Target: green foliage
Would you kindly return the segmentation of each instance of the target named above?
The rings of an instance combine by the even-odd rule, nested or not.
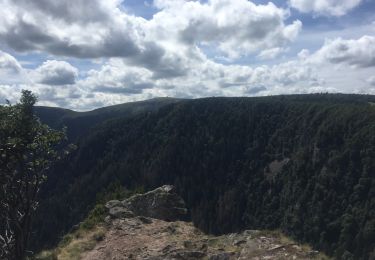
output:
[[[60,247],[63,247],[67,245],[73,241],[74,239],[74,235],[69,233],[69,234],[64,235],[59,244]]]
[[[64,137],[64,132],[51,130],[47,125],[41,124],[39,120],[33,115],[33,109],[37,99],[30,91],[22,91],[22,96],[19,104],[13,105],[0,106],[0,222],[0,257],[3,259],[14,259],[21,260],[25,258],[31,229],[31,223],[32,217],[38,205],[37,197],[41,185],[45,180],[45,173],[55,160],[59,159],[59,152],[55,149]]]
[[[56,253],[52,251],[44,251],[42,252],[37,256],[33,258],[30,259],[37,260],[58,260]]]
[[[79,149],[64,162],[54,168],[44,192],[42,205],[44,209],[39,218],[43,220],[43,229],[38,230],[39,241],[52,241],[56,236],[51,230],[67,230],[75,223],[83,219],[91,207],[95,206],[95,199],[104,200],[110,198],[105,195],[96,195],[115,181],[130,190],[141,185],[147,190],[165,184],[174,184],[188,204],[194,223],[206,231],[214,233],[224,233],[237,231],[241,229],[279,229],[303,242],[311,243],[315,247],[339,258],[368,259],[375,246],[374,232],[375,199],[375,108],[369,103],[374,101],[374,96],[332,95],[304,95],[260,98],[215,98],[183,101],[163,107],[154,113],[139,114],[133,117],[108,121],[91,130],[79,143]],[[285,162],[280,169],[271,165],[279,165]]]
[[[98,204],[104,204],[109,201],[112,200],[122,200],[136,194],[144,193],[144,187],[142,186],[137,187],[131,190],[125,189],[118,180],[110,184],[105,190],[98,193],[97,192],[96,199],[97,197],[96,202]]]
[[[94,209],[90,211],[90,212],[88,216],[82,223],[80,226],[82,228],[88,230],[92,229],[94,227],[100,223],[104,222],[104,219],[106,215],[106,208],[101,204],[97,204]]]

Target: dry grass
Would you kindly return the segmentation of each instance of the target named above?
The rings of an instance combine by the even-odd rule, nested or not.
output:
[[[81,259],[82,254],[93,249],[97,243],[103,240],[106,231],[104,226],[100,225],[90,230],[80,229],[75,232],[71,234],[66,235],[62,240],[56,249],[42,252],[35,257],[36,260],[77,260]]]

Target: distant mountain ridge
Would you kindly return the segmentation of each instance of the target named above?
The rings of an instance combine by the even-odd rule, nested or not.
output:
[[[67,109],[52,107],[45,107],[41,106],[35,107],[35,113],[41,120],[44,123],[55,129],[60,129],[65,126],[67,130],[68,137],[73,141],[77,141],[77,139],[85,134],[90,128],[107,120],[123,117],[131,117],[141,113],[154,111],[163,106],[175,103],[180,101],[183,99],[169,98],[155,98],[143,101],[133,102],[110,106],[84,112],[79,112]]]
[[[185,101],[189,101],[189,99],[174,98],[168,97],[159,97],[141,101],[131,102],[99,108],[93,110],[80,112],[69,109],[56,107],[36,106],[35,109],[35,113],[41,120],[44,123],[55,129],[61,129],[66,126],[68,137],[73,141],[77,141],[79,137],[83,136],[90,128],[95,126],[108,120],[119,118],[129,118],[145,112],[154,112],[164,106]],[[298,101],[298,100],[302,101],[306,98],[313,98],[317,101],[323,102],[329,100],[331,102],[364,103],[375,104],[375,96],[371,95],[341,94],[303,94],[301,95],[278,95],[273,97],[282,100],[285,99]],[[217,99],[230,99],[232,98],[220,97],[212,97],[210,98],[202,98],[202,100]],[[272,96],[268,97],[250,97],[244,99],[264,99],[271,98]]]

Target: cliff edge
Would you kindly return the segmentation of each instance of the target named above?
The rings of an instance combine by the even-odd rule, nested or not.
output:
[[[105,222],[93,230],[69,243],[56,254],[54,259],[112,260],[139,259],[152,260],[189,260],[198,259],[207,260],[290,259],[328,259],[325,256],[307,246],[302,246],[287,238],[279,232],[267,231],[248,230],[238,233],[216,236],[205,234],[195,227],[192,223],[184,221],[187,217],[187,211],[184,201],[177,193],[173,186],[167,185],[143,194],[136,195],[122,201],[116,200],[109,201],[105,206],[109,215],[105,218]],[[82,251],[77,251],[78,247]]]

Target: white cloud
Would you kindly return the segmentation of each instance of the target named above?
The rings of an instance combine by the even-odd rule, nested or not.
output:
[[[321,49],[311,55],[309,59],[313,62],[327,62],[335,64],[344,64],[349,65],[355,67],[362,67],[362,68],[375,66],[375,37],[366,35],[358,39],[351,39],[347,40],[345,39],[339,38],[332,40],[327,40]]]
[[[297,20],[290,24],[285,24],[285,20],[290,16],[287,10],[276,7],[271,1],[266,5],[257,5],[250,1],[244,0],[210,0],[206,3],[202,3],[198,1],[188,1],[180,0],[176,1],[164,0],[156,0],[155,5],[161,10],[153,18],[150,22],[151,34],[161,41],[169,41],[170,38],[177,40],[181,43],[189,45],[199,44],[208,45],[221,51],[228,56],[234,58],[267,49],[275,48],[284,46],[295,39],[302,27],[302,23]]]
[[[21,82],[24,80],[24,76],[23,69],[19,62],[18,62],[16,58],[9,54],[0,50],[0,84],[11,84]]]
[[[306,49],[304,49],[300,51],[297,56],[299,56],[297,57],[303,60],[307,59],[310,55],[310,51]]]
[[[127,99],[131,96],[136,99],[148,97],[162,96],[185,97],[228,96],[257,95],[263,95],[283,93],[305,93],[312,92],[312,88],[318,87],[321,83],[317,78],[312,68],[298,60],[279,64],[272,66],[263,66],[255,67],[236,65],[225,65],[219,64],[207,59],[191,64],[186,75],[177,78],[161,79],[154,79],[151,72],[147,69],[130,67],[125,64],[119,59],[115,59],[110,61],[97,71],[91,71],[88,78],[77,83],[84,89],[90,89],[97,95],[101,94],[101,98],[110,96],[117,95],[117,98],[122,95],[123,99]]]
[[[35,70],[28,70],[28,74],[34,83],[14,84],[13,89],[18,91],[23,88],[31,89],[39,96],[40,104],[44,105],[68,107],[79,110],[85,110],[107,105],[150,98],[160,96],[183,97],[191,98],[213,96],[247,96],[289,93],[305,93],[312,92],[318,87],[322,87],[312,67],[303,61],[296,60],[272,66],[259,66],[253,67],[241,65],[223,65],[210,60],[197,50],[192,53],[200,58],[191,59],[184,63],[186,67],[186,73],[178,77],[166,78],[155,78],[153,73],[150,69],[131,66],[119,58],[111,59],[96,70],[91,70],[84,79],[76,80],[75,84],[56,86],[56,82],[67,84],[66,78],[76,77],[76,69],[67,63],[59,61],[47,61]],[[7,93],[12,86],[0,86]],[[36,84],[43,81],[45,84]],[[71,76],[65,78],[67,74]]]
[[[123,61],[119,59],[112,59],[101,67],[100,70],[92,70],[88,73],[88,77],[84,80],[79,83],[90,88],[95,92],[108,93],[113,93],[130,95],[135,94],[140,94],[145,89],[151,88],[154,86],[152,78],[153,75],[152,72],[146,69],[129,66],[123,63]]]
[[[0,97],[6,97],[6,93],[12,89],[17,92],[22,88],[26,88],[35,92],[39,96],[41,105],[70,107],[79,110],[85,110],[109,105],[161,96],[182,97],[191,98],[213,96],[244,96],[286,94],[323,92],[333,92],[372,93],[370,88],[350,88],[350,86],[360,86],[361,80],[371,77],[371,69],[357,77],[355,73],[347,70],[332,71],[330,63],[313,63],[310,59],[312,55],[306,57],[270,66],[265,65],[252,67],[241,65],[225,65],[214,62],[208,59],[203,59],[190,61],[186,74],[180,77],[166,78],[154,78],[151,70],[128,65],[123,59],[111,59],[100,68],[89,72],[86,78],[78,80],[72,86],[52,86],[41,84],[19,84],[11,86],[0,86]],[[29,71],[30,76],[34,71]]]
[[[253,72],[252,68],[244,66],[228,67],[210,61],[202,51],[201,46],[205,45],[217,50],[228,57],[234,58],[253,53],[261,52],[260,58],[275,58],[298,34],[302,25],[299,20],[285,25],[289,12],[270,3],[266,5],[258,5],[246,0],[210,0],[207,4],[196,1],[154,1],[159,10],[150,21],[128,14],[119,7],[121,0],[94,0],[89,3],[85,0],[67,1],[47,1],[5,0],[0,3],[0,41],[19,52],[39,51],[59,56],[67,56],[79,58],[113,58],[99,69],[90,71],[85,79],[77,81],[78,70],[67,63],[58,61],[47,61],[35,70],[29,70],[27,74],[34,84],[30,85],[44,101],[49,100],[47,104],[69,106],[81,109],[92,107],[96,104],[112,104],[111,98],[115,101],[124,101],[162,95],[194,97],[213,95],[240,95],[249,88],[256,87],[248,92],[257,93],[266,88],[259,88],[257,84],[270,84],[270,82],[239,82]],[[63,97],[84,97],[87,102],[75,103],[77,98],[70,98],[70,105],[65,104]],[[53,86],[71,84],[69,89]],[[221,89],[225,85],[233,86]]]
[[[304,13],[308,13],[311,12],[317,15],[332,16],[341,16],[346,14],[353,9],[359,5],[363,0],[290,0],[290,5],[294,8]]]
[[[75,83],[78,76],[78,69],[74,67],[67,62],[63,61],[51,60],[47,60],[40,66],[35,70],[30,73],[36,82],[47,85],[71,85]]]
[[[5,104],[7,100],[8,101],[9,101],[13,104],[17,102],[19,100],[21,92],[22,89],[16,85],[4,84],[0,84],[0,104]]]
[[[69,1],[65,0],[59,1],[53,1],[45,0],[37,1],[15,0],[5,0],[0,2],[0,32],[1,40],[14,50],[22,52],[29,51],[44,51],[50,54],[83,58],[94,58],[120,56],[125,57],[137,56],[147,51],[147,43],[142,41],[142,24],[146,21],[141,18],[127,15],[118,8],[120,1],[114,0],[94,0],[90,1],[82,0]]]
[[[373,94],[375,89],[370,87],[371,85],[371,79],[374,75],[375,61],[375,36],[365,36],[355,39],[346,39],[338,38],[331,40],[326,40],[322,47],[316,51],[312,53],[308,50],[304,49],[298,54],[299,59],[304,64],[314,69],[319,77],[324,80],[325,84],[324,86],[325,91],[333,91],[337,92],[362,94],[364,93]]]
[[[277,47],[277,48],[268,49],[261,52],[257,57],[262,60],[273,59],[275,58],[282,53],[286,51],[285,49]]]
[[[17,51],[43,51],[56,55],[84,58],[123,57],[134,65],[156,68],[163,67],[164,63],[177,62],[180,56],[173,54],[182,49],[181,44],[187,44],[189,48],[202,44],[210,44],[228,55],[235,57],[270,48],[282,47],[294,40],[303,25],[299,20],[289,24],[284,24],[289,15],[287,10],[277,7],[271,3],[264,5],[258,5],[246,0],[211,0],[207,3],[201,3],[197,1],[155,1],[159,11],[150,21],[125,13],[119,6],[120,0],[95,0],[91,1],[77,0],[73,2],[64,0],[58,1],[48,1],[4,0],[0,5],[0,33],[1,41]]]
[[[54,19],[58,19],[68,23],[77,23],[84,24],[95,23],[99,21],[110,21],[113,19],[108,15],[112,13],[122,1],[120,0],[110,0],[102,1],[94,0],[86,1],[82,0],[70,1],[62,1],[40,0],[36,1],[22,0],[12,0],[12,2],[18,6],[23,6],[23,8],[31,10],[35,13],[42,15],[46,15],[49,17],[54,17]],[[9,0],[8,3],[9,6]]]
[[[22,68],[18,61],[12,56],[11,55],[0,50],[0,70],[9,73],[14,73],[16,74],[21,72]]]

